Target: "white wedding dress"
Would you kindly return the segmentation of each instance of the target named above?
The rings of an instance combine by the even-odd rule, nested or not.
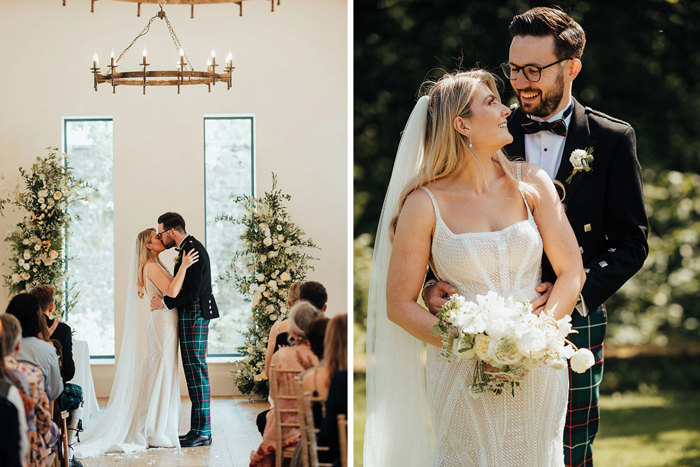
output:
[[[81,435],[81,442],[76,445],[75,454],[78,458],[90,457],[113,451],[129,452],[143,450],[150,447],[179,447],[178,433],[180,405],[178,370],[178,355],[177,310],[164,308],[152,311],[139,311],[138,302],[131,302],[127,307],[124,336],[114,383],[107,408],[100,414],[98,419]],[[146,297],[164,294],[149,279],[145,278]],[[141,327],[138,318],[134,313],[148,313],[145,326]],[[141,334],[142,339],[132,338],[134,334]],[[164,270],[171,281],[173,275]],[[129,295],[136,292],[130,287]],[[130,332],[132,337],[126,337]]]
[[[568,374],[566,369],[558,370],[542,367],[527,374],[513,397],[508,390],[499,395],[487,392],[474,399],[468,389],[473,377],[475,360],[449,361],[440,355],[440,349],[428,345],[426,368],[427,397],[432,423],[434,447],[432,465],[445,467],[468,466],[498,467],[513,466],[531,467],[563,466],[563,434],[568,396]],[[468,299],[492,291],[521,300],[531,301],[538,295],[534,288],[540,283],[543,244],[537,227],[528,206],[528,218],[497,232],[454,234],[441,218],[437,202],[430,190],[423,188],[432,200],[436,217],[436,223],[431,249],[431,265],[438,278],[454,285],[460,294]]]

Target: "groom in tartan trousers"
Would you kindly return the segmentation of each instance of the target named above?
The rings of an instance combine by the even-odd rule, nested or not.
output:
[[[199,254],[199,260],[188,268],[180,293],[175,298],[164,296],[162,300],[168,309],[178,308],[178,336],[189,396],[192,404],[191,411],[190,431],[186,435],[180,436],[181,447],[207,446],[211,444],[210,391],[208,368],[206,363],[208,328],[209,320],[220,316],[212,293],[210,262],[205,247],[192,236],[186,233],[184,220],[181,215],[169,211],[158,218],[158,236],[166,248],[176,247],[179,253],[175,267],[176,275],[183,255],[194,248]],[[157,296],[151,300],[151,309],[161,308],[161,298]]]
[[[584,106],[572,97],[572,84],[582,67],[581,58],[585,44],[585,34],[581,26],[560,9],[537,7],[513,18],[509,30],[512,39],[508,62],[501,68],[514,89],[519,105],[514,105],[507,125],[514,141],[504,149],[511,160],[524,160],[539,166],[564,186],[566,212],[579,244],[587,280],[572,316],[572,326],[579,332],[568,337],[578,346],[589,348],[594,354],[596,364],[582,375],[569,370],[570,394],[564,433],[565,463],[567,467],[593,467],[592,444],[597,433],[599,421],[599,387],[603,373],[603,347],[607,318],[604,302],[642,267],[648,252],[648,223],[643,200],[641,170],[636,154],[635,132],[629,124]],[[429,274],[423,296],[431,311],[436,312],[445,301],[444,295],[457,292],[448,284],[440,281],[434,287]],[[543,283],[536,289],[543,295],[532,304],[534,308],[545,306],[556,276],[545,255],[542,270]],[[570,156],[577,149],[590,151],[594,159],[585,170],[575,170]]]

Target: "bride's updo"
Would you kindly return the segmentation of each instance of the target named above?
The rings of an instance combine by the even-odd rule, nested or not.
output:
[[[152,235],[156,230],[153,228],[147,228],[139,233],[137,236],[138,250],[139,251],[138,258],[137,283],[137,293],[139,298],[143,298],[145,293],[145,288],[144,267],[151,257],[155,261],[157,261],[164,269],[164,266],[160,260],[146,246],[151,244]]]
[[[469,118],[472,114],[472,105],[475,92],[481,84],[485,84],[500,102],[500,97],[494,76],[485,70],[475,69],[470,71],[446,73],[436,82],[430,81],[423,83],[422,87],[429,99],[424,137],[424,156],[421,161],[417,176],[407,184],[400,197],[398,210],[392,219],[390,226],[392,239],[399,216],[407,197],[422,186],[457,173],[461,170],[467,157],[471,157],[481,167],[481,163],[469,147],[469,138],[456,130],[453,126],[453,122],[456,117]],[[508,160],[500,149],[493,154],[492,159],[502,167],[509,180],[514,186],[518,186],[529,197],[537,199],[537,190],[530,184],[518,182],[515,163]]]

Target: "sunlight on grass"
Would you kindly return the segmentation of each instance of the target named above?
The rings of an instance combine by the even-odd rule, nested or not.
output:
[[[596,466],[603,467],[611,466],[618,467],[655,467],[700,466],[700,393],[676,392],[663,391],[658,393],[627,393],[601,397],[601,430],[594,444],[594,457]],[[365,382],[364,375],[356,376],[354,387],[354,467],[362,466],[362,452],[365,417]]]

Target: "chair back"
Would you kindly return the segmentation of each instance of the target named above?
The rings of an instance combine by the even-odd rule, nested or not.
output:
[[[339,444],[340,448],[340,453],[341,463],[342,467],[347,467],[347,420],[345,414],[340,414],[337,416],[338,424]]]
[[[295,377],[299,375],[303,370],[299,369],[286,369],[278,368],[273,364],[271,365],[270,386],[270,391],[274,406],[272,409],[275,423],[275,467],[281,467],[282,457],[287,457],[291,458],[293,454],[293,449],[285,451],[283,447],[283,428],[300,428],[300,414],[298,406],[295,383]],[[296,414],[296,421],[294,421],[294,417],[284,416]],[[285,401],[294,401],[294,404],[286,404]]]

